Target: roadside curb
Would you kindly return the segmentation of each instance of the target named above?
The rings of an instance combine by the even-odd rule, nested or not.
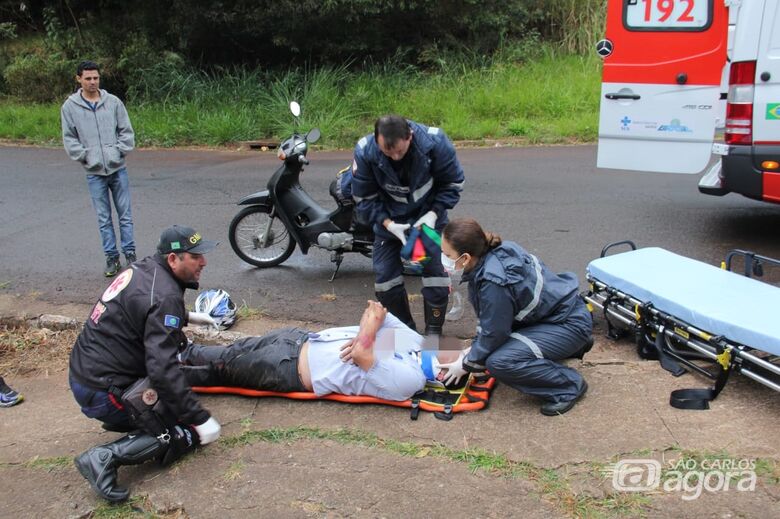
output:
[[[11,327],[23,327],[39,329],[46,329],[55,331],[78,330],[83,326],[84,322],[68,316],[53,314],[42,314],[34,316],[21,314],[23,315],[0,315],[0,326]],[[196,326],[192,325],[183,329],[191,339],[208,343],[221,342],[233,342],[250,335],[240,332],[222,330],[218,331],[205,326]]]
[[[4,315],[0,316],[0,325],[10,327],[24,327],[46,329],[61,331],[73,329],[79,329],[84,323],[76,319],[62,315],[48,314],[41,314],[36,316],[22,315]]]

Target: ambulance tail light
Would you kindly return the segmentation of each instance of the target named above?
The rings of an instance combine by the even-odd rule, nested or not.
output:
[[[727,101],[725,132],[725,144],[746,145],[752,144],[752,130],[753,108],[756,61],[751,61],[731,63]]]

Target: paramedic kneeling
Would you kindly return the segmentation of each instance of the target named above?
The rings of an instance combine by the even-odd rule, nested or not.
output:
[[[358,326],[331,328],[315,333],[295,328],[287,328],[271,332],[263,336],[242,339],[229,346],[205,346],[192,344],[179,356],[188,381],[192,386],[225,386],[281,392],[314,392],[318,397],[334,393],[346,395],[367,395],[387,400],[404,401],[425,387],[426,377],[420,363],[423,337],[409,328],[377,302],[370,300]]]
[[[537,258],[514,242],[502,242],[500,237],[483,231],[478,222],[468,217],[450,221],[444,229],[442,243],[442,264],[456,280],[460,275],[468,284],[469,298],[479,320],[477,332],[469,352],[464,352],[456,362],[440,365],[449,370],[445,381],[468,372],[482,372],[486,370],[499,381],[525,393],[542,397],[547,401],[540,408],[543,414],[553,416],[567,412],[587,391],[587,383],[577,371],[556,361],[572,357],[582,357],[592,344],[592,318],[583,300],[578,293],[579,284],[576,275],[570,273],[554,274]]]
[[[177,355],[188,343],[182,329],[187,322],[213,322],[209,316],[186,312],[183,297],[186,288],[197,288],[201,272],[206,264],[205,254],[218,244],[204,239],[189,227],[173,226],[162,232],[157,254],[132,264],[118,275],[96,303],[71,352],[69,368],[69,381],[74,397],[86,416],[102,421],[106,430],[132,433],[105,445],[92,448],[75,458],[76,467],[101,497],[114,503],[128,499],[129,491],[117,485],[117,467],[124,465],[132,465],[156,458],[166,465],[196,447],[217,440],[221,427],[200,404],[180,371]]]

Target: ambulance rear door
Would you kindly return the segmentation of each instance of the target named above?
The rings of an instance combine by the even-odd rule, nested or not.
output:
[[[727,52],[728,13],[723,0],[608,0],[606,37],[597,44],[597,50],[604,60],[600,105],[598,167],[645,171],[694,174],[701,172],[710,160],[716,122],[719,112],[720,85]]]
[[[754,100],[754,116],[753,139],[756,145],[780,146],[780,6],[778,2],[765,2],[756,67],[756,76]]]

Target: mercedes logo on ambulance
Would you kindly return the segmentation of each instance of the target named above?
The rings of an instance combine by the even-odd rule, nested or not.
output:
[[[596,51],[601,58],[605,58],[609,56],[613,51],[613,43],[608,39],[601,39],[596,45]]]

